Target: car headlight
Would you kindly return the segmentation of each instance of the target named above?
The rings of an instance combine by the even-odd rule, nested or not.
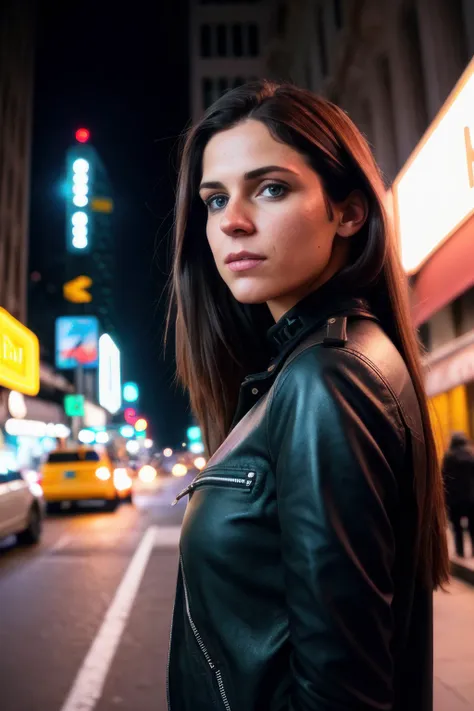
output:
[[[128,474],[126,469],[122,468],[118,468],[114,470],[114,482],[115,488],[119,491],[123,491],[132,488],[132,479]]]
[[[102,466],[97,469],[95,473],[97,478],[103,481],[107,481],[111,478],[111,474],[108,468],[104,466]]]
[[[156,479],[157,475],[157,471],[153,466],[149,465],[144,465],[140,470],[138,475],[140,479],[143,483],[152,483]]]

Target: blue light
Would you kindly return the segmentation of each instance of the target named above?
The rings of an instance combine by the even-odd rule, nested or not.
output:
[[[126,382],[123,387],[123,399],[128,403],[133,403],[137,401],[139,397],[139,389],[136,383],[132,382]]]
[[[135,433],[135,430],[133,426],[129,425],[125,425],[120,428],[119,432],[121,436],[128,439],[134,437]]]

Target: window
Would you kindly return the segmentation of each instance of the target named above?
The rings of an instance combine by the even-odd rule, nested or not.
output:
[[[335,23],[337,29],[341,29],[343,25],[342,3],[341,0],[333,0],[334,17]]]
[[[243,44],[242,25],[236,24],[232,26],[232,45],[233,55],[236,57],[241,57],[243,54]]]
[[[281,3],[278,7],[277,14],[277,19],[276,23],[277,27],[277,33],[279,37],[283,37],[286,32],[287,21],[288,15],[288,7],[286,3]]]
[[[219,57],[223,57],[227,56],[227,31],[226,33],[227,27],[223,24],[218,24],[217,27],[217,54]]]
[[[218,91],[219,95],[222,95],[228,88],[228,81],[227,77],[220,77],[218,80]]]
[[[255,24],[249,24],[248,29],[249,54],[249,56],[255,57],[259,55],[259,39],[258,26]]]
[[[323,8],[319,6],[317,9],[316,18],[316,30],[319,49],[321,71],[324,79],[328,74],[328,61],[326,39],[324,28],[324,19]]]
[[[68,451],[54,452],[49,454],[48,459],[48,463],[69,463],[85,461],[92,461],[96,462],[101,460],[99,456],[95,451]]]
[[[202,92],[203,104],[205,110],[213,103],[213,81],[209,78],[204,78],[202,81]]]
[[[201,52],[201,56],[206,58],[211,56],[211,27],[208,25],[202,25],[201,28],[200,46]]]

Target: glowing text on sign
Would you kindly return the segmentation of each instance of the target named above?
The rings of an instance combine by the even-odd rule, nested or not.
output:
[[[458,84],[411,158],[394,183],[393,190],[397,216],[403,266],[408,273],[415,273],[431,255],[474,211],[474,60],[472,60]]]
[[[19,392],[30,395],[35,395],[39,392],[40,379],[39,372],[40,368],[39,343],[36,335],[19,322],[4,309],[0,307],[0,385]]]

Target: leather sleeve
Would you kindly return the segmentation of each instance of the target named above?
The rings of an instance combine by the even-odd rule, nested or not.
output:
[[[391,654],[393,623],[391,605],[393,594],[392,572],[395,553],[394,521],[398,508],[398,490],[394,470],[403,459],[405,435],[395,399],[375,370],[355,354],[339,349],[319,347],[303,352],[282,374],[276,384],[268,412],[267,429],[268,443],[276,474],[278,506],[292,653],[291,669],[293,681],[288,711],[390,711],[393,701],[393,660]]]

